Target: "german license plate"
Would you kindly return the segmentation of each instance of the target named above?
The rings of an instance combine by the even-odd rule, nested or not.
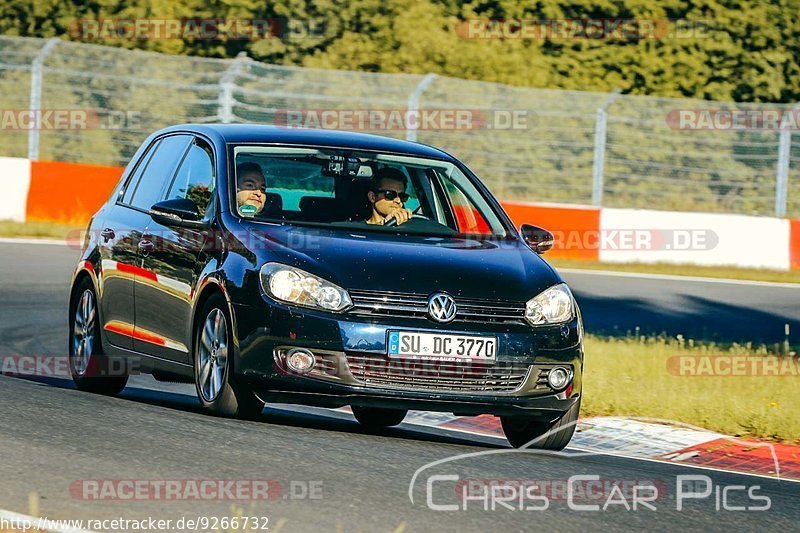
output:
[[[400,331],[389,331],[388,356],[394,358],[432,359],[443,360],[461,360],[466,359],[492,362],[496,361],[497,347],[497,337],[459,335]]]

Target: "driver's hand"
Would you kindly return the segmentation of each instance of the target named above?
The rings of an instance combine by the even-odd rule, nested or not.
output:
[[[394,211],[388,215],[383,219],[384,224],[390,220],[394,219],[398,225],[408,221],[414,214],[408,209],[402,209],[402,208]]]

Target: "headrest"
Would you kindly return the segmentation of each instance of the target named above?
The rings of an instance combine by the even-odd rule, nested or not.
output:
[[[269,213],[280,213],[283,209],[283,205],[282,196],[276,193],[267,193],[265,203],[264,212]]]
[[[309,221],[322,222],[331,222],[340,218],[340,206],[336,198],[330,197],[323,197],[305,196],[300,199],[299,206],[304,218]]]

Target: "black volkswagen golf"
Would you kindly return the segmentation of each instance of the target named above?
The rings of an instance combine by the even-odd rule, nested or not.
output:
[[[510,444],[560,450],[570,441],[580,408],[584,333],[579,310],[568,287],[540,255],[552,245],[552,235],[532,225],[516,229],[491,193],[465,165],[441,149],[367,134],[248,125],[182,125],[157,131],[139,148],[107,203],[92,218],[71,286],[69,354],[74,381],[79,389],[113,395],[123,390],[132,371],[151,373],[157,380],[194,382],[201,405],[215,415],[257,417],[267,401],[330,407],[350,406],[359,423],[375,428],[399,425],[409,409],[499,416]]]

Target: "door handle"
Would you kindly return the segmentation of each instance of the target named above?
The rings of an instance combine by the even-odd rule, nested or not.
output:
[[[151,240],[142,239],[138,244],[138,248],[141,254],[146,255],[153,251],[154,245]]]
[[[100,234],[103,239],[107,242],[107,241],[115,238],[115,233],[112,228],[104,228],[101,232]]]

